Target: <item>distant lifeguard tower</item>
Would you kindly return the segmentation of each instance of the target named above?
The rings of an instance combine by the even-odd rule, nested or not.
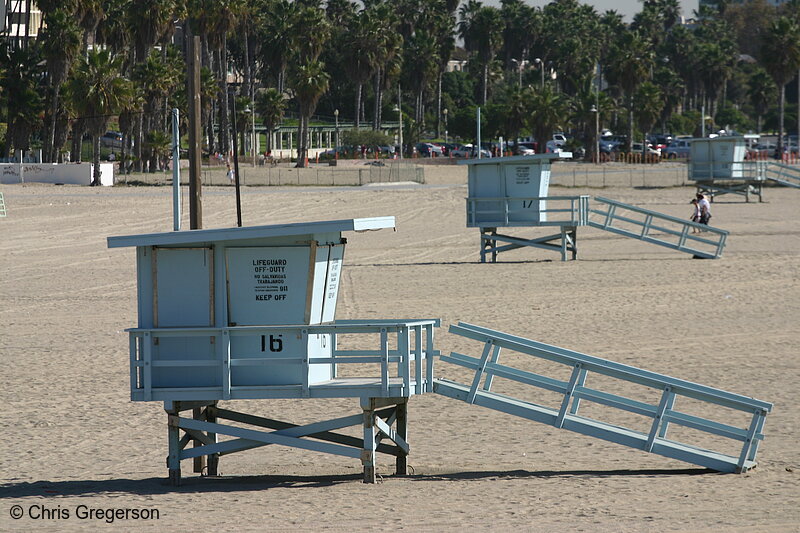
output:
[[[712,138],[692,138],[688,178],[696,183],[697,191],[707,193],[712,197],[728,194],[742,195],[748,203],[751,195],[756,195],[761,203],[762,199],[763,186],[766,176],[768,163],[764,161],[746,161],[746,138],[739,136],[724,136]]]
[[[136,247],[138,327],[130,329],[130,384],[132,401],[163,401],[168,416],[169,452],[167,463],[171,482],[180,484],[181,460],[194,458],[194,471],[216,475],[219,456],[273,443],[361,459],[366,482],[375,482],[375,453],[396,455],[396,472],[407,474],[407,402],[412,395],[432,391],[435,320],[334,320],[346,243],[341,233],[395,228],[394,216],[295,224],[172,232],[108,238],[109,247]],[[219,400],[292,398],[359,398],[363,412],[300,426],[218,407]],[[334,430],[356,425],[363,426],[363,439],[341,434]],[[342,334],[360,350],[343,345]],[[231,436],[230,440],[218,441],[218,435]],[[343,364],[349,369],[339,374]]]
[[[577,227],[586,223],[588,196],[548,196],[551,160],[571,156],[564,153],[465,160],[458,163],[468,165],[467,227],[478,227],[481,233],[481,262],[486,262],[486,256],[490,254],[492,262],[496,262],[498,253],[527,246],[558,251],[565,262],[569,251],[574,260],[577,256]],[[543,227],[559,227],[559,233],[530,239],[498,233],[498,228]]]

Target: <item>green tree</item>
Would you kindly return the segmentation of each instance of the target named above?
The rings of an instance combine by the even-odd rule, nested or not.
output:
[[[755,112],[757,116],[757,128],[756,132],[760,134],[762,130],[762,123],[764,114],[768,111],[772,103],[775,99],[776,87],[774,82],[770,75],[760,67],[752,75],[749,80],[748,87],[748,96]]]
[[[320,97],[327,91],[330,81],[330,76],[324,69],[324,65],[319,61],[313,60],[308,63],[297,67],[293,74],[292,85],[300,112],[300,121],[298,127],[298,153],[296,167],[301,168],[306,167],[308,130],[309,119],[315,110]]]
[[[797,21],[783,15],[771,24],[762,42],[761,51],[762,61],[765,68],[777,85],[779,93],[779,135],[777,145],[778,154],[783,154],[785,101],[785,86],[794,76],[800,68],[800,25]]]
[[[46,26],[40,36],[42,50],[46,60],[50,86],[50,102],[47,119],[49,127],[45,140],[43,150],[43,158],[45,162],[55,162],[58,155],[58,146],[55,145],[57,120],[61,88],[66,80],[73,63],[80,52],[81,40],[81,32],[72,14],[60,9],[56,9],[45,16]]]
[[[527,123],[538,143],[540,153],[544,153],[547,141],[551,138],[553,132],[565,130],[567,125],[566,119],[569,113],[569,103],[564,95],[555,91],[548,84],[531,93],[530,104],[531,113]]]
[[[40,89],[37,83],[39,76],[37,65],[41,60],[40,49],[34,45],[23,48],[10,49],[3,42],[0,46],[0,85],[3,91],[3,96],[8,103],[7,116],[8,127],[6,132],[5,157],[13,150],[29,150],[32,132],[41,124],[40,114],[43,109],[43,102]]]
[[[472,54],[471,59],[475,61],[482,73],[480,91],[480,102],[485,105],[488,98],[489,72],[492,61],[502,45],[503,20],[500,12],[497,8],[480,5],[479,1],[476,6],[471,2],[460,9],[461,20],[459,24],[459,34],[464,41],[465,48]]]
[[[632,31],[625,31],[613,45],[609,59],[610,63],[607,73],[609,81],[616,85],[624,97],[629,111],[627,150],[630,151],[633,140],[634,126],[634,113],[633,96],[640,83],[648,78],[653,62],[653,52],[648,42],[637,33]]]
[[[100,137],[106,130],[110,118],[119,112],[133,96],[132,86],[130,81],[120,75],[123,57],[119,56],[112,56],[108,50],[92,50],[79,62],[72,78],[68,83],[69,93],[76,111],[86,123],[87,129],[92,137],[94,173],[91,185],[100,185]]]
[[[661,115],[664,104],[662,97],[661,91],[658,86],[648,81],[639,85],[633,99],[634,107],[635,110],[634,115],[643,134],[643,152],[646,145],[647,134],[652,131],[654,125]]]
[[[256,93],[255,106],[257,114],[258,113],[267,129],[267,150],[273,150],[273,140],[275,128],[280,124],[283,118],[287,104],[286,97],[275,88],[268,88]]]

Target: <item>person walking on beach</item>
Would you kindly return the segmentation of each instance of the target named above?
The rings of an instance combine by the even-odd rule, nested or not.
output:
[[[231,168],[230,163],[227,163],[227,170],[226,175],[231,183],[235,182],[235,177],[234,170]]]
[[[700,215],[699,223],[704,225],[708,225],[711,218],[710,203],[706,197],[702,193],[697,193],[697,199]]]
[[[701,216],[701,212],[698,200],[697,198],[693,198],[690,203],[693,205],[693,213],[690,219],[691,221],[696,223],[700,223]],[[700,233],[699,229],[692,227],[692,233]]]

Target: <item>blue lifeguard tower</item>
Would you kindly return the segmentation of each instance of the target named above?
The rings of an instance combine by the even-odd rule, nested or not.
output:
[[[375,482],[375,453],[395,454],[397,473],[407,473],[407,402],[411,396],[432,390],[435,320],[334,320],[346,242],[341,234],[394,228],[394,216],[295,224],[172,232],[108,238],[109,247],[136,247],[138,327],[130,329],[130,383],[132,401],[163,401],[169,428],[168,473],[173,484],[180,484],[182,459],[195,458],[194,471],[216,475],[219,456],[274,443],[361,459],[366,482]],[[217,402],[236,399],[337,398],[360,398],[362,413],[300,426],[221,408]],[[350,349],[339,341],[342,333],[364,345],[372,343],[373,349]],[[338,429],[362,424],[363,440],[334,432]],[[346,377],[339,375],[340,365],[349,365]],[[219,435],[231,436],[232,440],[218,441]],[[384,437],[393,444],[379,443]]]
[[[563,261],[569,252],[575,260],[577,256],[577,227],[586,224],[589,196],[548,196],[551,162],[555,159],[572,156],[570,154],[543,154],[531,156],[519,156],[466,160],[458,163],[468,165],[467,227],[476,227],[480,229],[481,247],[481,262],[486,262],[486,256],[490,254],[492,262],[496,262],[498,253],[527,246],[558,251]],[[523,227],[557,227],[560,233],[534,238],[525,238],[498,233],[498,228],[519,228]]]

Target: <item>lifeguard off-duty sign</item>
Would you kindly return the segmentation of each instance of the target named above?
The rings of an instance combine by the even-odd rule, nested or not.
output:
[[[259,325],[264,323],[266,316],[272,324],[312,324],[333,321],[337,296],[344,245],[232,248],[227,250],[227,260],[229,296],[229,325]]]

